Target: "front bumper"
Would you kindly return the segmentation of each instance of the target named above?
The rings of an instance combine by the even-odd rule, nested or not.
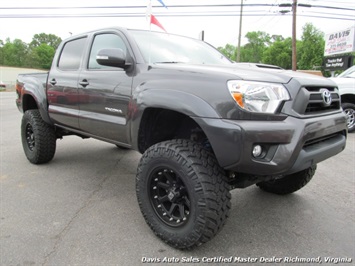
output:
[[[342,112],[331,114],[332,115],[303,119],[288,116],[284,121],[261,121],[229,120],[202,118],[195,118],[196,122],[202,127],[210,142],[219,163],[224,169],[245,174],[269,176],[286,175],[300,171],[318,163],[339,153],[345,148],[347,135],[346,126],[346,118]],[[257,158],[253,157],[252,152],[254,145],[261,145],[265,150],[264,158]]]

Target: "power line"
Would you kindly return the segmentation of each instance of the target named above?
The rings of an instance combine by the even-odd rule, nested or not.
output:
[[[315,5],[311,5],[311,7],[318,8],[324,8],[331,9],[344,10],[351,11],[355,11],[355,9],[353,8],[349,8],[337,7],[331,6]]]
[[[303,15],[297,14],[297,16],[306,17],[321,18],[327,19],[342,20],[355,21],[355,19],[353,18],[344,18],[330,17],[326,16],[310,15]]]
[[[147,8],[147,6],[80,6],[68,7],[70,6],[62,7],[37,7],[30,6],[26,7],[0,7],[0,9],[11,10],[22,10],[26,9],[31,10],[36,9],[40,10],[41,9],[48,9],[46,10],[55,9],[100,9],[104,8],[110,9],[117,8],[121,9],[142,8]],[[207,5],[169,5],[168,8],[201,8],[218,7],[239,7],[242,5],[238,4],[211,4]],[[243,7],[248,6],[263,6],[261,7],[270,6],[275,6],[272,4],[243,4]],[[165,8],[163,7],[159,5],[160,6],[153,6],[153,8]]]
[[[321,12],[313,11],[311,12],[305,12],[306,15],[307,13],[318,14],[328,15],[335,16],[340,16],[352,18],[349,20],[355,20],[354,15],[347,14],[333,13]]]
[[[276,4],[278,0],[275,0],[274,4],[272,5],[277,6],[279,5]],[[262,20],[264,16],[263,16],[257,20],[256,23],[261,20]],[[272,8],[273,7],[271,7],[268,12],[271,12]]]
[[[78,6],[68,7],[70,6],[62,7],[58,6],[56,7],[46,6],[48,7],[35,7],[31,6],[23,7],[0,7],[0,10],[49,10],[82,9],[132,9],[137,8],[139,9],[146,8],[146,6],[114,6]],[[241,7],[241,4],[207,4],[209,5],[203,4],[205,5],[171,5],[167,8],[206,8],[227,7]],[[307,7],[335,9],[351,11],[355,11],[355,8],[345,7],[332,6],[318,5],[311,5],[299,3],[298,6],[303,7],[301,6]],[[292,5],[290,2],[285,4],[243,4],[243,7],[291,7]],[[155,8],[165,8],[159,5],[160,6],[152,6]]]
[[[322,0],[321,2],[331,3],[336,5],[343,4],[354,5],[354,2],[344,1],[339,1],[335,0],[337,1],[332,0],[326,1],[328,0]],[[319,2],[319,0],[309,0],[307,1],[315,2]]]
[[[78,18],[101,17],[145,17],[145,14],[139,13],[91,13],[89,14],[18,14],[4,15],[0,15],[0,18],[14,19],[25,18],[48,18]],[[222,12],[220,13],[185,13],[187,12],[181,13],[161,14],[157,14],[157,16],[162,17],[211,17],[232,16],[239,17],[240,13],[231,11],[231,13]],[[348,18],[344,17],[324,16],[311,15],[307,15],[297,14],[297,16],[307,17],[322,18],[341,20],[355,21],[353,17]],[[243,16],[253,17],[257,17],[261,16],[265,17],[286,16],[290,16],[290,14],[266,14],[268,13],[263,14],[259,13],[260,14],[243,14]]]
[[[239,9],[235,10],[230,10],[230,7],[241,7],[241,4],[204,4],[202,5],[173,5],[169,6],[169,9],[174,8],[212,8],[216,9],[216,7],[223,8],[229,8],[229,11],[212,11],[204,10],[206,11],[176,12],[165,12],[156,12],[155,15],[163,17],[204,17],[211,16],[209,17],[224,16],[239,16],[240,14]],[[116,13],[112,12],[108,13],[97,13],[91,13],[69,14],[65,13],[59,14],[52,14],[48,13],[44,14],[36,14],[26,13],[18,14],[14,13],[4,14],[0,14],[0,18],[57,18],[80,17],[143,17],[146,15],[141,12],[134,12]],[[280,10],[275,12],[274,14],[270,14],[271,10],[276,7],[278,8],[283,7],[292,7],[292,3],[277,4],[278,0],[271,4],[243,4],[243,7],[250,7],[244,10],[244,16],[250,16],[261,17],[260,19],[271,16],[276,17],[280,14]],[[0,10],[23,10],[46,10],[89,9],[138,9],[146,8],[146,6],[137,6],[133,5],[125,6],[100,6],[95,6],[53,7],[0,7]],[[298,16],[335,19],[342,20],[353,20],[354,15],[340,14],[321,13],[327,16],[307,15],[301,15],[297,14]],[[355,11],[353,8],[328,6],[324,5],[311,5],[298,3],[298,7],[309,7],[333,9],[351,11]],[[255,10],[254,7],[265,7],[262,10]],[[308,9],[312,12],[307,11],[307,13],[312,13],[317,14],[318,12]],[[268,11],[264,9],[269,6]],[[154,6],[160,8],[162,6]],[[286,16],[290,14],[282,14]]]

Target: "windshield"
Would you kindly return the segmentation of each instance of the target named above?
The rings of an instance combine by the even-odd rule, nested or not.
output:
[[[135,30],[130,30],[146,62],[155,63],[177,63],[200,64],[232,64],[232,62],[224,56],[217,50],[205,42],[190,38],[164,33]]]

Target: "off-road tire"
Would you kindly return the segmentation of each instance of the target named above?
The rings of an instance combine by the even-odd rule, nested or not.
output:
[[[342,103],[342,108],[344,112],[347,117],[347,124],[348,132],[351,132],[355,131],[355,104],[351,103],[347,103],[346,102]]]
[[[29,161],[34,164],[41,164],[46,163],[52,160],[54,156],[56,148],[56,137],[55,132],[53,127],[44,122],[38,110],[27,110],[24,114],[22,119],[21,130],[21,135],[23,148],[26,156]]]
[[[221,229],[225,223],[231,206],[230,199],[231,197],[224,170],[219,165],[214,155],[195,142],[187,140],[172,140],[159,143],[147,149],[143,155],[138,166],[136,181],[136,190],[138,202],[142,213],[147,223],[156,235],[172,247],[180,249],[191,249],[212,239]]]
[[[280,179],[273,180],[261,182],[255,184],[263,190],[272,193],[282,195],[284,195],[292,193],[302,188],[303,187],[311,180],[315,173],[316,169],[316,165],[314,165],[302,171],[289,175],[286,176]]]

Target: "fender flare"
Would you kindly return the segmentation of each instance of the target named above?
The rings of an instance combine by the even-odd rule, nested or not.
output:
[[[147,89],[137,88],[133,95],[133,102],[135,103],[137,110],[136,118],[132,120],[131,127],[131,138],[133,146],[138,150],[138,139],[141,122],[145,109],[150,108],[165,109],[177,112],[185,115],[189,117],[199,124],[199,120],[195,118],[203,118],[220,119],[220,117],[213,107],[198,96],[183,91],[160,89]]]
[[[198,96],[182,91],[175,90],[153,89],[145,90],[133,96],[136,101],[138,108],[143,110],[149,107],[167,109],[181,113],[191,117],[217,118],[221,118],[220,117],[210,104],[209,104]]]
[[[21,106],[24,113],[27,109],[26,106],[28,102],[27,97],[32,97],[36,103],[41,116],[43,120],[47,123],[52,125],[53,124],[50,118],[49,119],[48,109],[48,105],[46,93],[46,89],[45,84],[42,84],[39,79],[28,77],[28,79],[24,84],[22,91],[22,101]]]

